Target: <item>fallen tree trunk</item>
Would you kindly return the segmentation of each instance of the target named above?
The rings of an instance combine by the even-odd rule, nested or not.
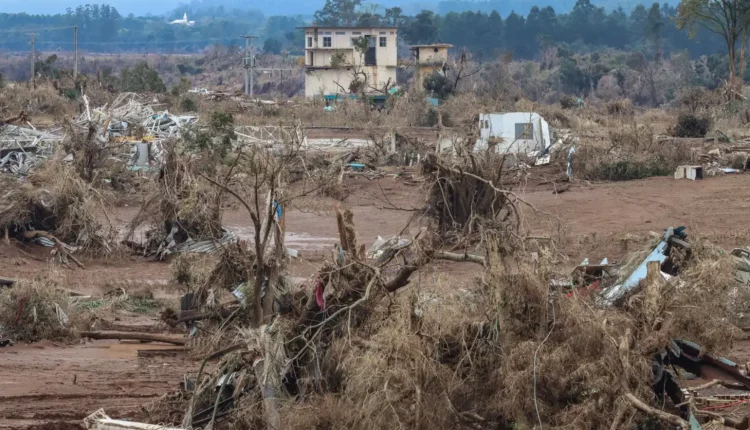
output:
[[[9,278],[0,278],[0,286],[6,287],[10,287],[14,285],[16,281],[16,280]]]
[[[434,253],[433,258],[436,259],[452,261],[457,262],[470,262],[485,266],[485,261],[484,257],[473,255],[466,253],[462,254],[440,251]]]
[[[134,340],[152,342],[158,342],[172,344],[181,346],[186,344],[186,339],[182,339],[168,336],[145,333],[121,332],[80,332],[81,337],[99,340]]]

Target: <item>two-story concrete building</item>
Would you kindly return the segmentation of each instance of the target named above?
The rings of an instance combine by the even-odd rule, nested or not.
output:
[[[371,28],[349,27],[304,27],[305,35],[305,96],[310,98],[320,95],[345,94],[349,92],[349,87],[357,72],[364,73],[367,77],[368,87],[384,88],[387,83],[395,84],[397,77],[397,28],[389,27]],[[367,40],[367,49],[362,51],[355,49],[355,42],[363,38]],[[367,92],[375,92],[368,88]]]
[[[415,45],[410,47],[415,61],[414,86],[417,90],[422,90],[424,78],[432,73],[441,71],[448,61],[449,57],[449,50],[454,45],[446,44],[430,44],[428,45]]]

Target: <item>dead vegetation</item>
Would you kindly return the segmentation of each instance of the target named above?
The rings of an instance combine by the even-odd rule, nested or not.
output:
[[[114,231],[106,218],[106,197],[85,182],[69,167],[59,160],[53,160],[34,170],[25,182],[21,183],[16,178],[0,177],[3,184],[3,202],[0,208],[0,227],[22,240],[24,233],[35,230],[52,233],[59,239],[67,244],[82,248],[87,251],[111,253],[114,249],[113,245]],[[104,213],[104,217],[97,216]]]
[[[33,342],[41,340],[74,340],[77,335],[76,327],[80,325],[82,321],[79,310],[70,305],[70,297],[62,291],[63,285],[58,281],[60,277],[54,273],[50,273],[28,280],[21,280],[11,288],[0,290],[0,336],[12,338],[19,341]]]
[[[735,323],[744,306],[727,256],[695,239],[690,256],[678,256],[680,276],[666,281],[655,266],[637,288],[611,307],[586,290],[550,283],[559,277],[561,253],[550,238],[529,237],[520,208],[533,210],[510,187],[524,176],[523,158],[475,151],[477,113],[512,109],[543,112],[555,128],[571,128],[582,137],[575,145],[574,176],[586,180],[627,180],[672,174],[676,166],[696,162],[700,144],[658,137],[672,123],[676,112],[636,109],[628,99],[610,98],[585,107],[564,98],[561,109],[520,98],[499,100],[473,93],[458,94],[437,108],[426,106],[423,94],[409,92],[379,111],[364,103],[343,100],[332,115],[319,102],[301,101],[270,106],[200,100],[199,110],[237,111],[237,121],[256,124],[277,124],[360,125],[373,145],[334,156],[304,150],[300,139],[262,144],[239,142],[232,124],[210,124],[187,131],[182,138],[163,141],[163,158],[143,196],[143,205],[127,232],[129,244],[148,256],[179,244],[204,240],[216,250],[210,261],[182,252],[172,260],[173,278],[185,294],[179,313],[167,309],[161,318],[173,328],[185,326],[192,336],[186,342],[192,357],[203,361],[200,373],[179,396],[169,397],[165,420],[185,427],[297,429],[463,428],[484,429],[510,428],[601,429],[652,422],[685,428],[689,411],[701,416],[693,405],[665,398],[666,373],[654,374],[654,364],[679,338],[697,342],[708,352],[725,352],[739,336]],[[348,165],[356,161],[367,166],[400,165],[402,158],[425,157],[422,166],[426,204],[383,252],[369,259],[358,236],[352,211],[336,207],[337,248],[306,283],[298,286],[289,275],[290,256],[285,244],[285,213],[299,198],[322,195],[346,202]],[[35,169],[25,182],[1,176],[0,226],[23,240],[44,234],[94,252],[110,249],[115,235],[106,218],[104,183],[126,176],[122,163],[109,164],[109,148],[98,144],[96,127],[74,134],[63,148],[74,156],[69,165],[56,158]],[[75,337],[74,324],[62,324],[61,309],[71,321],[76,314],[50,278],[20,283],[0,295],[0,325],[13,337],[31,340]],[[422,285],[421,271],[440,259],[477,265],[475,285],[440,296]],[[379,131],[417,126],[433,127],[438,135],[450,127],[457,134],[454,157],[435,155],[432,147],[396,132],[396,154]],[[684,95],[681,108],[699,113],[679,116],[674,136],[701,135],[710,127],[697,119],[716,106],[702,104],[700,95]],[[243,208],[251,220],[251,241],[223,240],[222,212],[229,204]],[[95,305],[97,312],[164,308],[150,299],[117,294]],[[218,360],[218,368],[204,367],[207,362]]]
[[[631,123],[619,129],[609,132],[608,143],[604,145],[583,144],[576,146],[573,169],[576,176],[587,180],[600,181],[618,181],[640,179],[655,176],[667,176],[672,174],[678,165],[692,164],[697,158],[698,154],[696,150],[702,148],[693,142],[667,141],[658,139],[652,129],[647,126]]]

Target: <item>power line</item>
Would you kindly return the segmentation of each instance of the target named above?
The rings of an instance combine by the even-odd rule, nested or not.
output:
[[[70,29],[73,29],[77,26],[67,26],[65,27],[56,27],[44,28],[22,29],[18,29],[0,30],[0,33],[18,33],[25,34],[36,33],[44,31],[50,31]]]

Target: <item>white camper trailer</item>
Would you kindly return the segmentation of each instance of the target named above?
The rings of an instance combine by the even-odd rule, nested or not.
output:
[[[538,113],[522,112],[507,113],[479,114],[480,137],[475,144],[474,151],[486,150],[491,146],[499,153],[528,154],[533,153],[542,154],[552,145],[548,123]]]

